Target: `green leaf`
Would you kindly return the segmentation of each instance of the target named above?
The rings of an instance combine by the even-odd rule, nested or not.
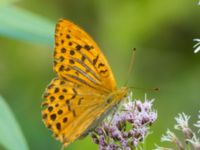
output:
[[[54,27],[53,23],[52,23],[44,18],[18,7],[10,5],[8,5],[4,7],[0,7],[0,34],[5,36],[23,40],[48,44],[53,44],[53,39]]]
[[[8,150],[27,150],[29,149],[25,139],[19,126],[11,110],[3,98],[0,95],[0,144]]]

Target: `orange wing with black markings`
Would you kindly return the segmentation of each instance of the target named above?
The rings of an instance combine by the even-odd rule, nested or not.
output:
[[[82,86],[78,87],[76,84],[58,78],[54,78],[44,93],[44,98],[47,100],[41,105],[45,108],[42,112],[43,120],[47,128],[51,129],[53,132],[55,137],[62,142],[66,146],[77,138],[82,135],[85,130],[87,129],[100,113],[103,108],[100,107],[96,104],[104,103],[105,97],[97,93],[96,93],[90,94],[92,92]],[[95,101],[96,98],[99,101]],[[92,114],[93,117],[91,117],[91,112]]]
[[[125,90],[117,90],[115,80],[110,67],[102,52],[100,50],[96,44],[87,33],[74,24],[66,20],[62,19],[56,24],[55,39],[54,64],[54,70],[57,74],[56,78],[52,80],[50,84],[46,89],[44,93],[44,98],[42,114],[44,123],[46,127],[51,129],[55,137],[66,146],[79,137],[85,135],[98,124],[98,118],[102,118],[110,109],[120,101],[127,91]]]
[[[97,45],[87,33],[74,24],[66,20],[61,19],[56,26],[55,40],[56,46],[55,45],[54,62],[54,69],[57,74],[60,77],[79,84],[88,86],[88,87],[102,91],[108,92],[116,90],[116,85],[114,77],[106,59],[103,54],[99,49]]]

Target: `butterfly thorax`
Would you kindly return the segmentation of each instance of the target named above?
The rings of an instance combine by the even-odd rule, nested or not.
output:
[[[107,98],[106,100],[107,104],[109,104],[114,105],[119,103],[122,99],[126,97],[128,92],[128,88],[127,87],[124,87],[120,88],[121,89],[115,91],[111,93],[110,94]]]

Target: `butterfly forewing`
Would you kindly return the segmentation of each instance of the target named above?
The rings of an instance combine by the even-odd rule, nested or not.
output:
[[[87,35],[84,31],[74,24],[66,20],[61,19],[56,25],[55,42],[54,65],[54,69],[57,73],[59,77],[64,78],[70,81],[95,89],[99,91],[105,92],[109,92],[115,90],[116,90],[116,86],[114,77],[110,68],[104,56],[96,44],[89,35]]]

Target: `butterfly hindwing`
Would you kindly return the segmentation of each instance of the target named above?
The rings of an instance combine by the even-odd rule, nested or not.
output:
[[[55,137],[59,140],[66,146],[84,133],[86,130],[103,111],[103,106],[105,97],[99,94],[94,91],[92,92],[86,89],[82,86],[78,86],[75,84],[55,77],[45,91],[44,96],[46,100],[43,104],[44,108],[42,112],[43,120],[46,126],[53,131]]]

